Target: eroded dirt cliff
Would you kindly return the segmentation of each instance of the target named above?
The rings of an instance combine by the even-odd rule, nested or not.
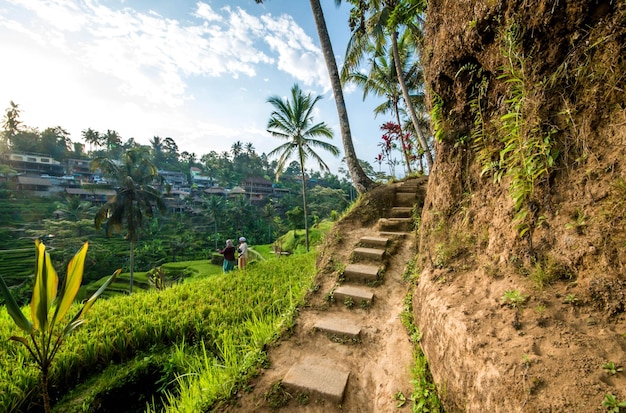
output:
[[[414,313],[423,336],[422,345],[448,412],[587,412],[607,409],[602,404],[607,394],[626,401],[626,375],[608,367],[626,365],[626,60],[626,3],[622,0],[516,0],[430,0],[428,6],[423,59],[427,89],[437,139],[437,158],[430,176],[420,231],[419,255],[422,272],[414,295]]]

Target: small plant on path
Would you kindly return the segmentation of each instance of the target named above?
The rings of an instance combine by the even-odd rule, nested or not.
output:
[[[619,372],[623,372],[623,368],[612,361],[611,361],[604,364],[603,363],[602,367],[605,371],[606,372],[611,375],[615,375]]]
[[[626,401],[619,401],[616,397],[611,394],[606,394],[604,400],[602,401],[602,405],[607,408],[608,413],[609,412],[616,413],[620,413],[621,409],[622,408],[626,408]]]
[[[61,328],[61,323],[73,303],[82,281],[85,259],[88,247],[87,241],[69,262],[65,279],[62,286],[60,294],[57,298],[58,276],[51,262],[50,256],[45,250],[45,244],[35,240],[36,252],[35,281],[30,305],[32,322],[28,320],[10,292],[4,280],[0,277],[0,289],[4,296],[8,313],[13,319],[18,327],[28,334],[28,337],[13,336],[9,339],[23,344],[31,355],[41,373],[42,394],[45,412],[49,413],[51,409],[48,388],[48,377],[51,364],[61,345],[64,338],[86,321],[82,318],[100,295],[120,273],[121,269],[117,270],[89,299],[65,327]]]

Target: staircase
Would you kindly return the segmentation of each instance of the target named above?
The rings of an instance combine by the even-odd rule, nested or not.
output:
[[[423,181],[414,179],[397,184],[392,207],[373,229],[375,233],[362,236],[353,247],[349,262],[345,267],[339,284],[330,291],[334,303],[330,310],[320,314],[313,326],[312,334],[326,334],[329,338],[328,342],[349,342],[357,347],[362,340],[369,340],[371,337],[362,337],[363,327],[357,313],[348,309],[353,307],[366,308],[376,305],[376,294],[385,284],[385,270],[403,241],[412,230],[413,222],[413,209],[418,199],[419,186],[423,186]],[[311,354],[292,366],[282,379],[282,385],[290,392],[307,394],[337,404],[341,404],[346,392],[349,380],[358,380],[359,371],[350,371],[338,362],[333,362],[323,355],[333,350],[319,348],[319,354]],[[370,339],[380,339],[375,336]]]

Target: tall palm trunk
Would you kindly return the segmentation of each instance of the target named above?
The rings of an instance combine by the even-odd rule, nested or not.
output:
[[[131,295],[133,291],[133,282],[134,262],[134,253],[135,241],[131,239],[130,244],[130,263],[129,261],[130,269],[130,286],[129,291]]]
[[[429,171],[432,171],[433,158],[424,136],[419,125],[412,102],[411,101],[402,70],[401,66],[397,40],[398,38],[398,33],[395,29],[392,34],[392,49],[397,73],[397,77],[401,87],[404,99],[420,144],[425,154]]]
[[[348,169],[355,187],[359,193],[364,193],[376,186],[376,183],[367,176],[359,164],[353,145],[347,111],[343,95],[339,74],[336,63],[322,8],[319,0],[310,0],[311,5],[320,41],[321,46],[328,70],[334,96],[337,108],[339,119],[343,145]]]
[[[407,149],[404,144],[404,141],[401,136],[402,151],[404,155],[406,164],[407,172],[408,176],[412,173],[410,165],[410,162],[409,153]],[[399,109],[397,100],[394,99],[394,103],[393,101],[395,111],[396,119],[401,130],[400,131],[402,134],[402,125],[401,120],[399,114]]]
[[[304,158],[302,152],[302,147],[300,150],[300,166],[302,181],[302,185],[303,207],[304,215],[305,237],[305,244],[306,252],[309,252],[309,237],[308,218],[307,209],[306,188],[305,175],[304,162]]]

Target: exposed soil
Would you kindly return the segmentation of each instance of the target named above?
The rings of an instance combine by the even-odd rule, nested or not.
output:
[[[312,400],[303,407],[293,394],[283,411],[332,412],[387,412],[397,410],[393,396],[399,391],[410,394],[411,344],[398,317],[408,286],[400,278],[407,264],[417,255],[420,277],[414,292],[414,316],[423,337],[420,341],[447,412],[592,412],[608,410],[602,403],[607,394],[626,402],[626,372],[607,369],[608,363],[626,369],[626,107],[626,1],[604,0],[570,0],[547,2],[540,0],[430,0],[428,6],[423,61],[431,108],[439,101],[440,140],[436,145],[436,160],[429,179],[416,252],[415,239],[407,239],[400,247],[370,309],[346,309],[335,303],[332,311],[348,312],[363,319],[364,337],[360,344],[328,343],[328,338],[312,332],[313,318],[331,309],[323,298],[339,279],[335,266],[345,262],[359,237],[372,229],[382,209],[367,209],[389,201],[374,194],[335,229],[322,253],[318,289],[301,311],[292,334],[269,351],[271,366],[226,411],[272,411],[262,396],[281,380],[291,364],[309,354],[322,353],[332,362],[348,363],[351,373],[344,402],[340,407]],[[534,145],[545,144],[552,161],[532,184],[532,190],[520,205],[529,212],[522,220],[529,230],[522,233],[514,220],[516,210],[511,195],[512,174],[504,173],[501,152],[512,130],[503,130],[503,116],[511,113],[512,83],[501,77],[512,64],[523,84],[520,115],[521,145],[540,135]],[[476,96],[480,96],[481,120],[476,118]]]
[[[626,3],[622,1],[578,0],[546,2],[537,0],[479,1],[438,0],[429,2],[424,59],[425,72],[431,103],[437,95],[441,104],[442,139],[437,145],[437,158],[431,174],[420,230],[420,263],[423,270],[414,298],[415,315],[423,335],[422,345],[448,412],[582,412],[607,411],[602,403],[607,393],[626,401],[626,377],[623,371],[612,374],[602,366],[610,362],[626,367],[626,170],[623,163],[626,158]],[[530,228],[523,236],[516,226],[511,175],[503,174],[499,182],[494,176],[503,159],[504,138],[512,136],[512,129],[502,130],[502,116],[511,113],[512,83],[501,77],[512,64],[524,86],[518,123],[525,144],[535,135],[549,142],[553,164],[533,182],[533,190],[520,206],[529,212],[523,221]],[[516,308],[509,307],[503,297],[516,291],[528,298]],[[481,120],[476,117],[477,96],[480,96]],[[490,152],[491,167],[479,157]]]
[[[415,258],[416,250],[415,235],[395,242],[387,249],[394,252],[384,273],[382,282],[375,287],[375,297],[370,308],[353,307],[348,309],[342,302],[329,303],[326,296],[338,285],[341,266],[351,262],[351,253],[362,236],[378,236],[376,224],[384,209],[390,208],[394,192],[393,186],[377,188],[358,208],[336,225],[321,248],[318,263],[317,291],[307,297],[306,305],[300,309],[295,326],[292,331],[274,346],[268,349],[270,367],[262,372],[250,385],[251,392],[241,391],[232,406],[221,407],[218,411],[231,412],[268,412],[272,411],[325,412],[369,412],[410,411],[410,402],[398,409],[395,395],[399,392],[408,397],[411,393],[412,344],[400,318],[405,298],[410,289],[410,283],[402,279],[408,263]],[[328,365],[350,371],[349,378],[343,402],[339,405],[311,396],[304,405],[301,395],[273,391],[273,387],[281,381],[291,366],[311,356],[322,357]],[[324,333],[314,331],[313,325],[320,318],[330,313],[352,319],[362,327],[360,342],[334,342]],[[283,398],[285,402],[280,408],[273,408],[266,399],[265,394],[271,394],[273,399]]]

